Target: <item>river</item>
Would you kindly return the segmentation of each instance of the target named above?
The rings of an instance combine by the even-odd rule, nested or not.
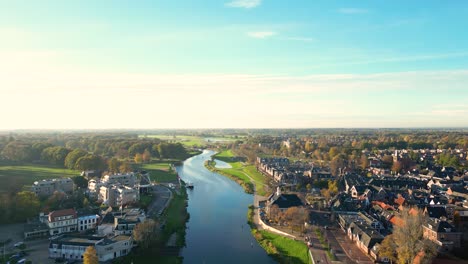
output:
[[[188,210],[190,217],[186,232],[186,247],[181,251],[185,263],[198,263],[202,264],[221,263],[275,263],[258,244],[253,236],[247,223],[247,206],[253,203],[253,196],[245,193],[243,189],[238,184],[224,176],[211,172],[204,167],[204,162],[209,159],[216,152],[205,150],[202,154],[189,158],[181,165],[176,168],[183,181],[194,183],[194,190],[188,189]]]

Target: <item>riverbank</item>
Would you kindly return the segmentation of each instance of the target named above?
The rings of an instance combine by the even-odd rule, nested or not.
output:
[[[207,169],[211,171],[227,177],[231,179],[237,183],[242,186],[245,192],[250,194],[254,194],[254,188],[253,184],[247,176],[243,175],[235,175],[224,171],[224,170],[216,168],[215,166],[216,162],[207,160],[204,164]]]
[[[269,232],[265,230],[259,230],[255,222],[255,210],[253,205],[249,206],[247,215],[248,219],[248,223],[251,229],[252,234],[262,248],[264,248],[268,255],[280,263],[306,264],[310,263],[307,246],[301,241],[297,241],[280,235]]]
[[[231,150],[224,150],[214,155],[213,155],[211,163],[205,164],[207,168],[212,171],[229,177],[237,182],[241,185],[248,190],[247,193],[253,193],[253,185],[255,185],[255,189],[259,196],[267,196],[270,191],[269,185],[267,184],[268,180],[264,175],[257,171],[256,167],[252,164],[248,164],[241,158],[235,156]],[[231,168],[215,168],[215,159],[225,162],[231,166]]]

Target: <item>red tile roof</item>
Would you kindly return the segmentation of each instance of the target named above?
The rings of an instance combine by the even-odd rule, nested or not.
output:
[[[59,210],[50,212],[49,215],[49,222],[55,222],[59,220],[55,220],[57,217],[68,216],[72,215],[74,217],[72,218],[77,218],[77,214],[75,210],[73,209],[62,209],[64,210]]]

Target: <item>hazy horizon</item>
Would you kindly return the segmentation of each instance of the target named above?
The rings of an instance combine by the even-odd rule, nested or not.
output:
[[[85,1],[69,2],[49,1],[17,1],[0,3],[0,110],[3,114],[0,130],[127,129],[218,129],[226,128],[270,129],[299,128],[468,128],[468,48],[468,37],[462,34],[467,26],[468,2],[443,3],[436,1],[389,2],[309,1],[213,0],[184,2],[170,1]]]

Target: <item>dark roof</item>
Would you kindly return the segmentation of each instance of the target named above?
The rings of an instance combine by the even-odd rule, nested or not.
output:
[[[279,196],[273,196],[275,197],[271,198],[275,200],[270,204],[272,205],[276,204],[280,208],[286,208],[298,206],[302,206],[303,204],[299,197],[295,194],[282,194]]]
[[[446,221],[443,221],[436,219],[432,220],[428,220],[427,226],[433,230],[439,233],[456,232],[457,232],[454,226],[453,226]]]
[[[445,208],[441,206],[430,206],[426,207],[426,209],[427,212],[429,217],[434,218],[447,217],[447,213]]]

